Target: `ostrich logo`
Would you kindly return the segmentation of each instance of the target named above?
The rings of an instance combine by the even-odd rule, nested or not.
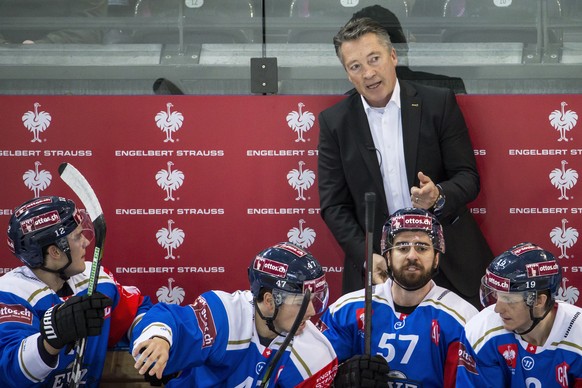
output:
[[[571,286],[565,287],[568,280],[566,277],[562,277],[562,283],[557,292],[556,299],[564,301],[571,304],[575,304],[579,297],[580,291],[575,287]]]
[[[549,115],[549,119],[550,123],[560,134],[558,141],[570,141],[566,136],[566,132],[569,131],[577,124],[578,116],[576,112],[571,110],[564,111],[564,107],[568,104],[565,102],[561,102],[561,110],[555,110]]]
[[[156,293],[159,302],[179,305],[183,302],[185,295],[185,291],[180,287],[177,286],[172,288],[172,284],[175,280],[172,278],[168,278],[168,286],[163,286],[158,289]]]
[[[566,228],[567,219],[562,219],[562,227],[554,227],[550,233],[551,242],[555,245],[560,249],[561,253],[559,258],[570,258],[566,251],[569,247],[570,248],[576,243],[579,236],[579,232],[574,228],[570,227]]]
[[[172,224],[176,223],[170,219],[168,221],[168,228],[162,228],[157,231],[156,236],[157,241],[159,245],[166,249],[167,253],[164,259],[174,259],[177,257],[173,254],[173,250],[177,248],[182,244],[184,240],[185,234],[183,230],[179,228],[172,228]]]
[[[169,161],[167,163],[167,170],[162,169],[156,173],[155,178],[158,185],[161,188],[166,191],[166,197],[163,201],[175,201],[175,199],[172,195],[173,191],[181,187],[184,181],[184,175],[182,171],[178,170],[172,170],[173,162]]]
[[[513,369],[516,368],[517,360],[517,356],[518,352],[517,345],[513,344],[502,344],[497,347],[498,353],[504,358],[506,363],[508,367]]]
[[[172,134],[177,131],[182,127],[184,119],[183,114],[177,111],[171,112],[171,107],[173,107],[173,104],[167,102],[167,111],[161,111],[157,113],[155,117],[156,125],[166,134],[166,138],[163,142],[174,142],[174,139],[172,139]]]
[[[298,106],[298,111],[292,111],[286,116],[286,120],[288,125],[293,131],[297,133],[298,137],[294,142],[303,142],[307,141],[303,138],[303,133],[309,131],[312,127],[315,121],[315,117],[313,113],[306,110],[303,113],[302,108],[306,105],[299,101]]]
[[[306,200],[306,197],[304,195],[304,191],[310,188],[313,184],[315,180],[315,173],[308,169],[303,170],[302,166],[305,165],[305,162],[299,160],[299,169],[294,169],[290,171],[287,175],[287,179],[289,184],[298,192],[298,196],[295,200]]]
[[[565,169],[565,165],[568,164],[566,160],[561,160],[561,168],[556,168],[550,172],[549,177],[551,182],[556,188],[560,190],[560,194],[559,200],[565,199],[567,200],[571,198],[566,195],[566,191],[570,189],[577,183],[578,177],[578,172],[573,169]]]
[[[316,237],[316,233],[313,229],[308,227],[304,228],[302,225],[306,223],[304,219],[299,219],[299,227],[292,227],[287,234],[288,241],[301,247],[305,249],[309,248],[313,243]]]
[[[50,184],[52,180],[52,174],[47,170],[39,170],[40,162],[36,160],[34,170],[30,169],[23,174],[23,179],[24,183],[28,188],[34,192],[34,197],[39,197],[40,192],[46,189]]]
[[[22,120],[23,124],[29,131],[33,133],[33,138],[30,142],[42,142],[39,136],[40,132],[44,132],[50,126],[51,120],[51,116],[48,112],[42,111],[38,112],[38,107],[42,106],[38,102],[34,102],[34,111],[28,111],[22,116]]]

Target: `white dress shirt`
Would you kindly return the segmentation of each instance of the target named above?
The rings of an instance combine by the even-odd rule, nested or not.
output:
[[[363,97],[361,97],[368,120],[376,151],[380,166],[387,203],[390,215],[403,207],[412,207],[404,157],[401,115],[400,86],[397,79],[391,98],[386,106],[382,108],[371,107]]]

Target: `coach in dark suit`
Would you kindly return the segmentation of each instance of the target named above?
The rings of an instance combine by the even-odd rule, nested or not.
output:
[[[364,288],[363,264],[365,260],[365,207],[364,196],[366,192],[376,192],[374,239],[374,253],[380,253],[381,228],[389,215],[400,208],[411,206],[433,210],[443,225],[446,244],[445,256],[440,262],[441,273],[435,278],[438,284],[456,292],[478,307],[480,280],[493,256],[478,226],[465,205],[477,197],[480,186],[473,149],[465,122],[452,90],[420,85],[405,81],[398,81],[395,70],[398,60],[387,33],[378,23],[367,17],[349,21],[334,38],[336,52],[357,92],[322,112],[319,117],[320,130],[318,168],[319,191],[322,217],[345,253],[342,293]]]

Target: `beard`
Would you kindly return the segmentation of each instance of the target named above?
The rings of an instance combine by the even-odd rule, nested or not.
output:
[[[426,270],[417,262],[408,261],[401,267],[397,269],[392,266],[392,275],[396,283],[405,289],[415,290],[421,288],[429,282],[434,275],[436,264],[435,265],[436,258],[434,258],[430,269]],[[407,270],[412,267],[418,270],[412,273]]]

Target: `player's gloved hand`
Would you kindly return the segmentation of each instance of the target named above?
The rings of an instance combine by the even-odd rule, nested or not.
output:
[[[339,365],[337,374],[334,380],[334,388],[366,388],[387,387],[388,381],[388,374],[390,368],[387,362],[382,356],[378,355],[371,356],[369,355],[356,355]]]
[[[41,336],[47,341],[49,345],[56,349],[61,349],[66,345],[79,339],[89,336],[99,335],[104,321],[104,308],[112,305],[113,301],[102,293],[95,293],[90,296],[86,295],[80,296],[72,296],[63,303],[52,307],[45,312],[41,322]]]

